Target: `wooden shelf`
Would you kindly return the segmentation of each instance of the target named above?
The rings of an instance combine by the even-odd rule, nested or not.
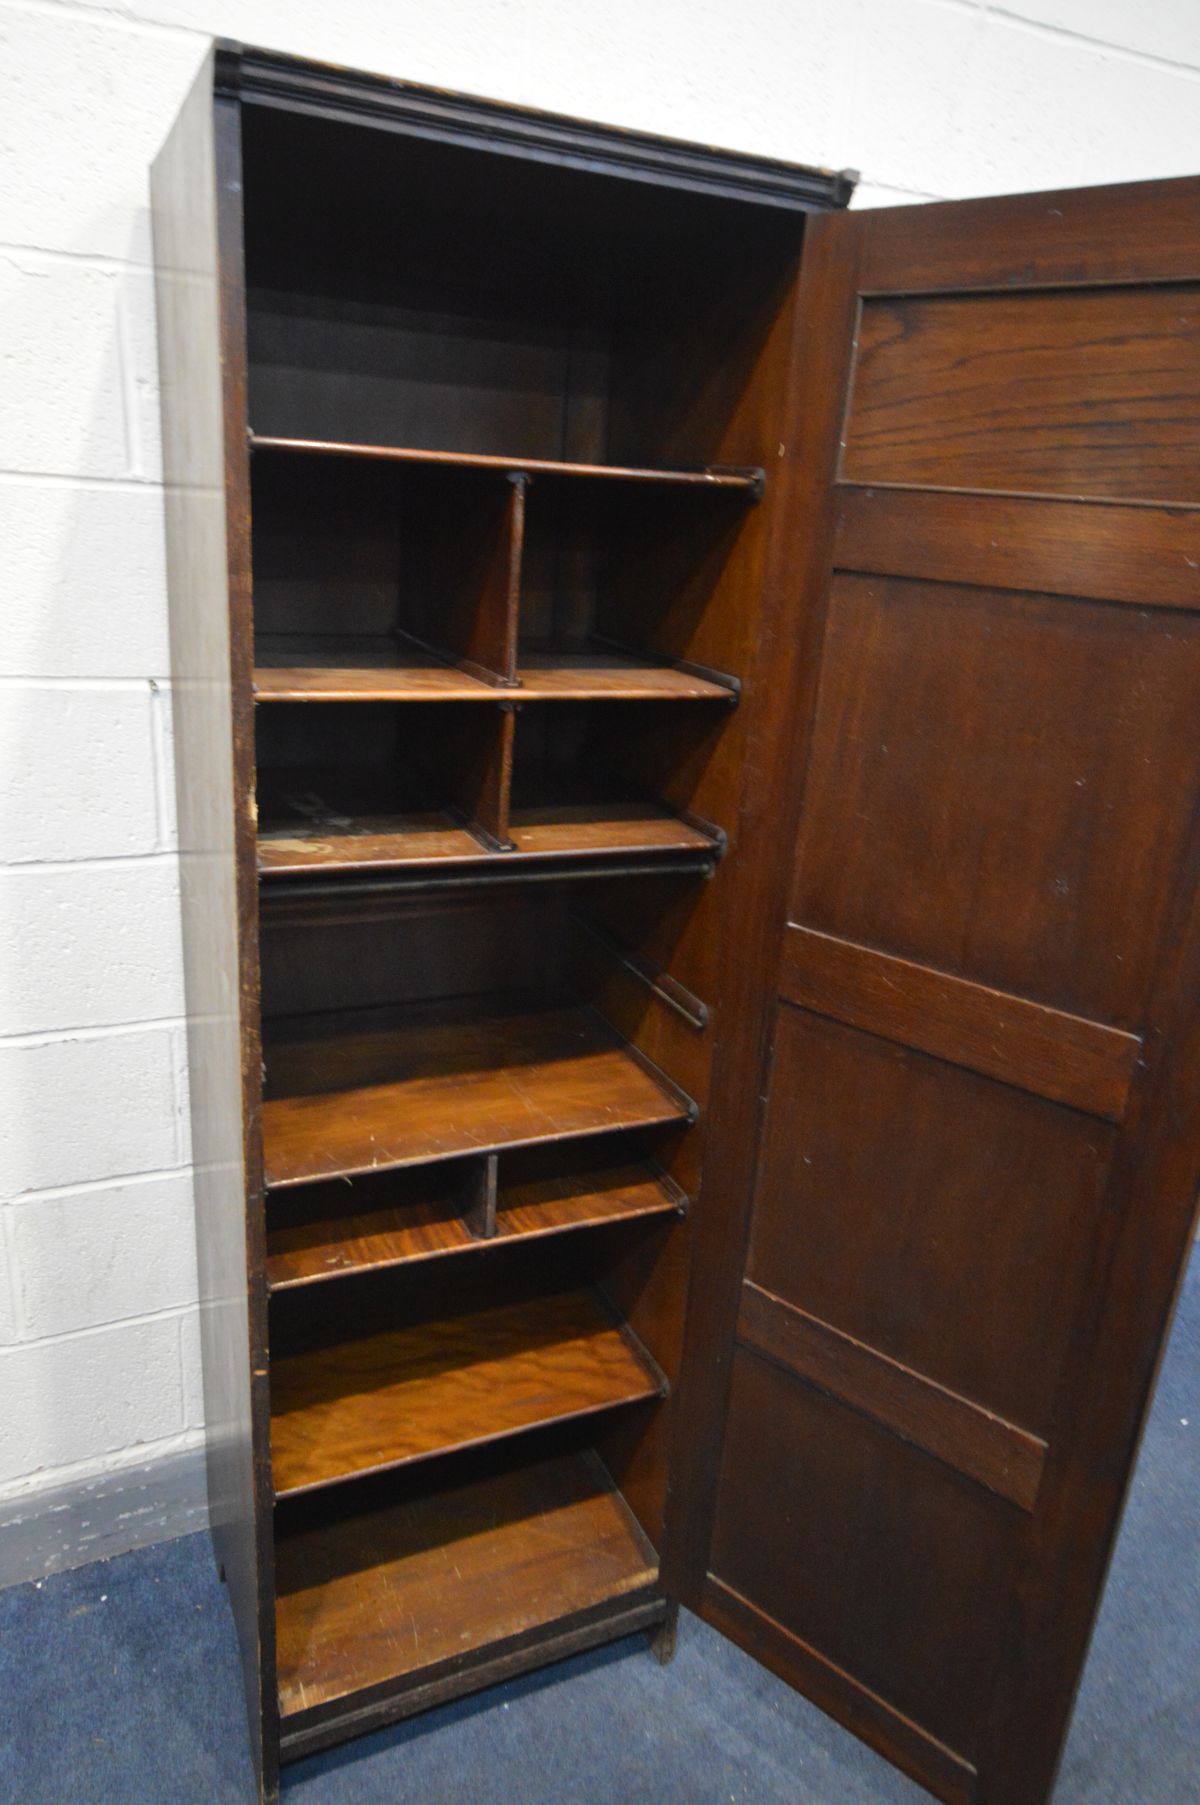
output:
[[[430,1492],[345,1519],[279,1535],[276,1546],[279,1707],[286,1719],[391,1681],[427,1676],[432,1668],[522,1638],[557,1620],[636,1593],[656,1583],[658,1558],[594,1453],[561,1456]]]
[[[466,470],[491,470],[504,474],[526,474],[707,488],[742,492],[755,498],[762,491],[763,473],[760,469],[670,470],[630,466],[582,463],[539,458],[513,457],[333,441],[290,438],[251,433],[250,443],[252,451],[363,458],[403,464]]]
[[[266,1184],[279,1187],[600,1132],[687,1119],[692,1109],[684,1095],[646,1068],[600,1017],[587,1008],[516,999],[470,998],[447,1003],[290,1019],[268,1030],[262,1127]]]
[[[260,704],[275,702],[430,702],[495,701],[510,693],[506,689],[483,681],[444,661],[410,647],[388,645],[379,650],[306,647],[301,655],[258,650],[253,682],[255,699]]]
[[[258,869],[263,876],[392,868],[396,866],[435,866],[445,862],[468,863],[489,862],[500,856],[486,847],[450,810],[431,810],[338,816],[332,809],[317,820],[298,814],[293,822],[281,823],[275,815],[259,830],[257,846]]]
[[[311,648],[293,663],[259,663],[254,672],[254,692],[257,703],[288,702],[518,702],[650,700],[654,701],[733,700],[732,686],[672,665],[617,654],[582,651],[529,652],[519,659],[516,684],[509,686],[488,683],[445,663],[397,647],[389,656],[321,652]]]
[[[606,651],[570,648],[561,650],[530,650],[518,653],[519,688],[509,694],[509,699],[520,701],[713,700],[732,701],[736,693],[732,685],[672,664]]]
[[[323,1192],[320,1214],[273,1228],[268,1235],[266,1271],[269,1289],[274,1293],[351,1274],[465,1252],[494,1249],[517,1239],[536,1239],[614,1223],[679,1212],[681,1194],[647,1165],[627,1164],[500,1186],[495,1235],[483,1240],[470,1231],[455,1196],[429,1195],[368,1213],[328,1214]]]
[[[607,794],[602,782],[569,769],[539,768],[518,774],[509,827],[510,848],[501,852],[465,824],[462,813],[415,794],[395,803],[395,784],[378,771],[314,769],[260,772],[258,869],[266,878],[456,865],[499,867],[521,861],[626,855],[685,854],[708,860],[721,854],[721,840],[654,799]]]
[[[518,866],[525,860],[553,858],[572,859],[591,855],[683,853],[712,857],[721,851],[713,837],[663,808],[645,802],[608,802],[515,809],[510,824],[511,851],[498,852],[487,847],[447,810],[348,818],[348,826],[334,829],[299,818],[294,827],[273,825],[258,834],[258,867],[264,877],[441,866],[449,864],[491,867]]]
[[[506,857],[572,857],[606,853],[688,852],[713,856],[721,852],[721,843],[710,834],[651,800],[608,800],[521,804],[514,801],[509,818],[509,835],[515,850]]]
[[[570,1292],[503,1305],[275,1358],[271,1362],[271,1457],[275,1494],[281,1497],[508,1437],[538,1426],[565,1421],[660,1395],[661,1382],[631,1336],[616,1325],[591,1292]]]

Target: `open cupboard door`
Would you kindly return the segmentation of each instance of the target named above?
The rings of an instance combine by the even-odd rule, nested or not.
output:
[[[806,248],[794,406],[794,519],[769,576],[776,631],[763,642],[760,681],[775,686],[741,826],[747,923],[709,1126],[715,1143],[692,1314],[692,1424],[718,1427],[695,1441],[683,1546],[692,1556],[690,1598],[711,1620],[947,1802],[1033,1805],[1049,1796],[1188,1242],[1200,1164],[1200,182],[1190,180],[814,219]]]

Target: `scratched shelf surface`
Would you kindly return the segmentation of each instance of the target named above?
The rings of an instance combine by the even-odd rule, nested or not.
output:
[[[589,1451],[543,1459],[398,1498],[382,1506],[280,1534],[276,1547],[278,1669],[281,1712],[286,1718],[392,1681],[414,1680],[446,1662],[523,1637],[563,1618],[639,1593],[657,1581],[657,1556],[596,1455]]]
[[[262,1125],[266,1183],[274,1188],[588,1134],[688,1119],[688,1100],[648,1069],[595,1011],[556,1000],[487,998],[456,999],[446,1003],[289,1019],[268,1028]]]

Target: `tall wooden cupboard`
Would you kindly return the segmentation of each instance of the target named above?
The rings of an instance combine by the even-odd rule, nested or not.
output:
[[[1032,1805],[1048,1797],[1189,1235],[1200,1162],[1200,182],[1193,180],[846,215],[852,178],[601,128],[220,44],[153,170],[179,797],[212,1527],[240,1639],[259,1796],[276,1797],[280,1762],[635,1629],[666,1659],[681,1600],[954,1805]]]

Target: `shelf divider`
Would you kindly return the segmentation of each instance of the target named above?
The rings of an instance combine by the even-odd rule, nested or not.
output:
[[[617,1223],[684,1214],[687,1196],[667,1173],[652,1162],[579,1167],[567,1160],[567,1170],[524,1175],[496,1186],[489,1169],[497,1165],[496,1155],[472,1164],[467,1191],[438,1180],[439,1168],[418,1168],[364,1183],[385,1190],[373,1208],[369,1189],[357,1208],[340,1182],[272,1196],[267,1249],[267,1283],[272,1293],[337,1281],[349,1275],[567,1234]],[[491,1212],[492,1231],[483,1235],[475,1228],[480,1201],[485,1229]]]
[[[468,1179],[468,1195],[463,1220],[468,1233],[474,1240],[491,1240],[497,1235],[498,1156],[491,1153],[478,1162],[472,1162],[472,1169]]]

